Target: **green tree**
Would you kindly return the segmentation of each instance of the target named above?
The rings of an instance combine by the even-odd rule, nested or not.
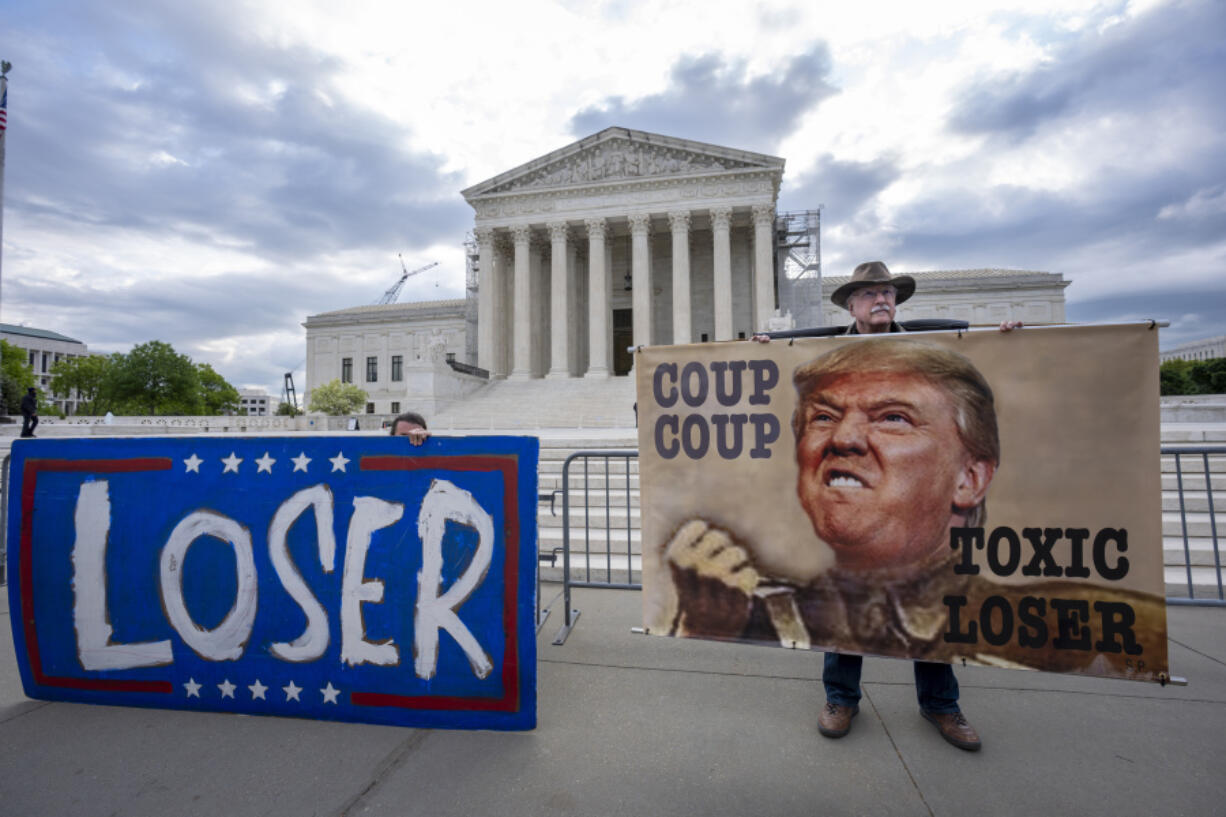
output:
[[[117,363],[113,384],[115,397],[121,409],[153,415],[160,414],[194,414],[201,408],[199,372],[188,356],[177,353],[170,344],[155,340],[136,346]]]
[[[288,402],[284,401],[280,402],[276,411],[276,416],[296,416],[294,409]]]
[[[1160,394],[1165,395],[1180,395],[1191,394],[1194,387],[1188,376],[1191,362],[1179,359],[1174,359],[1161,363],[1160,368]]]
[[[239,392],[207,363],[198,363],[196,367],[199,384],[200,401],[204,414],[213,415],[218,415],[227,411],[235,412],[239,409],[240,399]]]
[[[1226,393],[1226,358],[1213,358],[1207,360],[1195,362],[1188,370],[1188,380],[1193,386],[1196,394],[1221,394]]]
[[[0,399],[3,403],[2,411],[12,414],[18,413],[21,398],[25,393],[27,388],[35,385],[35,375],[27,364],[27,351],[0,339]]]
[[[53,364],[51,368],[52,378],[50,384],[51,392],[60,397],[69,397],[74,389],[77,393],[79,400],[77,414],[90,414],[105,413],[98,410],[102,395],[111,374],[110,370],[112,359],[106,356],[96,354],[80,357],[63,359]]]
[[[352,414],[364,405],[367,399],[367,393],[354,384],[342,383],[337,379],[312,389],[309,410],[315,412],[320,412],[333,416],[338,416]]]

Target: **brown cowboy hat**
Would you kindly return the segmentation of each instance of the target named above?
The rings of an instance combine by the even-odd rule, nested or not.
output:
[[[892,284],[896,289],[896,304],[901,304],[913,295],[916,287],[913,277],[904,275],[892,276],[884,262],[872,261],[859,264],[853,272],[850,281],[837,288],[831,296],[832,303],[847,309],[847,300],[856,290],[880,284]]]

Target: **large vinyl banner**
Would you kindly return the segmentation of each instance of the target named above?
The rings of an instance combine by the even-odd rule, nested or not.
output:
[[[24,689],[30,697],[95,703],[304,717],[430,727],[529,729],[536,725],[535,605],[537,439],[512,437],[434,438],[413,447],[405,437],[325,436],[19,440],[13,445],[8,496],[11,622]]]
[[[1168,673],[1160,508],[1157,332],[1146,325],[894,334],[645,348],[636,357],[640,438],[645,628],[655,634],[745,641],[801,648],[1166,682]]]

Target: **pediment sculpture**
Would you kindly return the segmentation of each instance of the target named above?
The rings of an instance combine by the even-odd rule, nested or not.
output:
[[[614,140],[594,146],[513,179],[487,192],[495,193],[513,190],[552,187],[596,182],[756,167],[748,162],[705,154],[687,150],[639,143],[628,140]]]

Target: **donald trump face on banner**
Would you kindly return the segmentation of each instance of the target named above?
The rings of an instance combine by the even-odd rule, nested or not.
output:
[[[781,601],[780,589],[795,588],[802,594],[836,581],[844,609],[863,603],[882,582],[929,584],[932,573],[949,573],[951,527],[980,526],[985,518],[984,500],[999,461],[999,442],[992,390],[966,357],[941,347],[910,340],[876,338],[847,343],[795,369],[793,379],[798,398],[792,420],[798,469],[795,494],[816,535],[835,552],[834,570],[803,588],[762,574],[753,542],[742,541],[698,518],[681,527],[664,548],[676,596],[669,609],[672,632],[717,637],[748,637],[754,596]]]
[[[832,548],[840,568],[859,570],[920,564],[947,553],[950,527],[982,524],[984,498],[1000,459],[992,391],[982,376],[966,358],[938,346],[891,339],[873,339],[843,346],[799,368],[794,376],[799,401],[793,420],[798,468],[797,495],[818,536]]]

